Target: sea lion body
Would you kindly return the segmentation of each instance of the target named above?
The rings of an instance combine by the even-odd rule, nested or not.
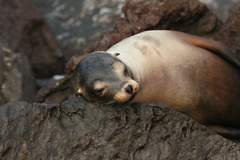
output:
[[[231,132],[230,128],[235,129],[240,127],[240,74],[236,63],[228,59],[224,59],[225,53],[223,46],[217,42],[209,40],[179,32],[171,31],[147,31],[127,38],[108,49],[106,52],[112,55],[119,53],[117,58],[129,68],[132,73],[134,78],[140,85],[140,89],[131,102],[150,103],[157,102],[164,103],[179,111],[188,115],[199,122],[208,126],[212,127],[223,134]],[[238,131],[234,131],[233,135]]]
[[[187,43],[183,40],[178,35],[168,31],[148,31],[126,39],[111,47],[107,52],[112,54],[117,52],[121,54],[117,57],[125,64],[137,75],[137,79],[141,85],[141,90],[132,101],[139,102],[163,102],[170,105],[177,110],[185,113],[200,122],[206,124],[219,125],[219,123],[240,127],[240,76],[239,71],[220,57],[203,48],[200,48]]]

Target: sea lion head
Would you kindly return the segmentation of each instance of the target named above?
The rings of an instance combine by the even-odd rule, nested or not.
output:
[[[121,61],[117,58],[118,52],[116,55],[112,55],[105,52],[92,52],[79,63],[76,68],[73,82],[73,87],[77,93],[85,99],[92,102],[105,103],[109,104],[114,103],[124,103],[128,102],[136,95],[139,90],[139,83],[133,79],[133,75],[130,69]]]

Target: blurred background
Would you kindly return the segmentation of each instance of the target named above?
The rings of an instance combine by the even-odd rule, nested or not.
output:
[[[69,56],[77,50],[83,49],[87,42],[91,42],[98,37],[105,31],[109,31],[113,28],[112,22],[114,21],[114,17],[122,14],[121,9],[123,5],[125,0],[76,0],[49,0],[45,1],[41,0],[34,0],[35,5],[38,7],[47,20],[57,38],[60,42],[62,48],[71,52],[68,56]],[[70,57],[66,57],[67,59]]]
[[[121,9],[125,1],[126,0],[77,0],[67,0],[33,0],[35,4],[40,10],[47,20],[52,30],[56,36],[58,41],[60,42],[60,46],[68,52],[65,56],[66,60],[72,55],[86,46],[86,43],[89,43],[98,37],[102,33],[111,30],[114,22],[114,18],[119,15],[122,15]],[[233,6],[235,3],[240,1],[240,0],[199,0],[206,4],[215,11],[219,18],[224,21],[228,17],[229,8]]]

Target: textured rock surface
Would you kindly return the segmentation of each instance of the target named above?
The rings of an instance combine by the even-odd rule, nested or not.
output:
[[[235,55],[236,54],[239,59],[240,59],[240,3],[237,3],[232,9],[229,17],[226,21],[224,25],[223,25],[218,33],[218,34],[215,35],[215,38],[227,45],[232,51]]]
[[[16,0],[0,0],[0,33],[1,43],[7,48],[9,48],[13,51],[20,54],[24,54],[28,57],[36,77],[45,77],[50,76],[56,73],[62,72],[64,65],[61,59],[61,55],[58,49],[57,44],[54,38],[50,32],[47,25],[35,8],[32,4],[31,0],[21,0],[21,2]]]
[[[76,160],[151,160],[187,159],[202,160],[208,159],[217,160],[237,160],[240,155],[240,145],[235,144],[209,131],[204,127],[194,122],[188,118],[180,114],[161,107],[145,105],[119,106],[103,106],[88,104],[73,98],[59,106],[49,106],[42,104],[36,104],[20,103],[4,105],[0,107],[0,158],[8,160],[17,159],[35,160],[48,159],[57,160],[61,159]]]
[[[18,54],[14,52],[10,49],[5,47],[1,42],[1,38],[0,40],[0,92],[0,105],[5,103],[14,101],[23,100],[32,101],[33,98],[36,93],[36,89],[35,80],[32,73],[31,68],[31,67],[27,58],[24,54]]]
[[[240,2],[240,0],[198,0],[208,5],[209,7],[209,8],[213,9],[213,11],[217,14],[220,19],[224,21],[228,18],[229,14],[229,12],[234,5],[238,2]]]

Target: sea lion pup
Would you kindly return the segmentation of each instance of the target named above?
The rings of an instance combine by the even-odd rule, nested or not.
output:
[[[226,53],[225,48],[219,43],[215,41],[175,31],[159,30],[161,31],[147,31],[127,38],[116,44],[106,51],[96,52],[91,53],[79,63],[76,69],[74,85],[76,91],[86,99],[93,102],[110,103],[124,103],[129,102],[152,103],[164,103],[179,111],[188,115],[197,121],[210,127],[219,133],[225,136],[240,136],[240,106],[240,85],[239,62]]]

